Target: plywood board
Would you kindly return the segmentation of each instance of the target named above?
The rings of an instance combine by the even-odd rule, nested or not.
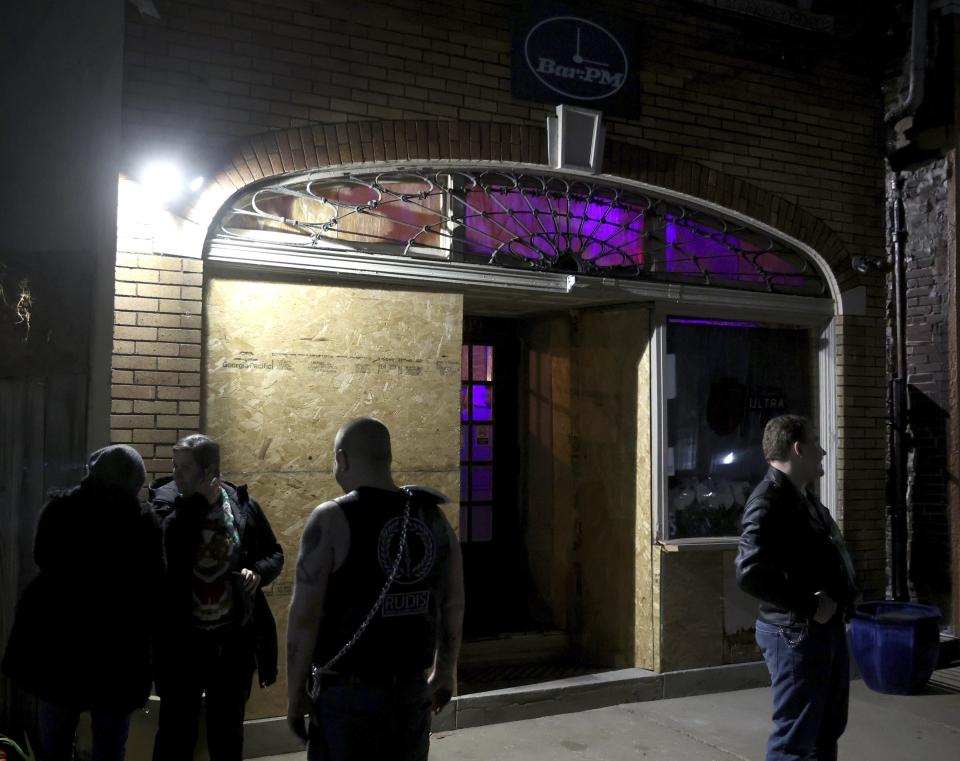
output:
[[[644,305],[585,310],[578,315],[575,336],[574,396],[575,400],[575,449],[577,536],[573,554],[580,566],[579,588],[582,616],[579,643],[595,662],[628,668],[636,665],[638,605],[637,543],[641,525],[639,499],[638,479],[649,477],[638,464],[642,455],[638,442],[649,435],[649,429],[638,430],[638,425],[645,425],[646,416],[638,413],[646,386],[640,374],[649,339],[649,311]]]
[[[263,691],[255,690],[248,707],[247,719],[285,714],[286,688],[283,682],[285,625],[298,542],[307,516],[316,505],[341,493],[333,478],[333,439],[345,421],[361,415],[379,417],[393,432],[394,470],[398,483],[415,483],[437,488],[452,498],[446,513],[456,527],[459,489],[459,399],[462,296],[416,293],[292,283],[211,278],[206,291],[205,430],[221,442],[223,474],[231,481],[245,483],[264,509],[287,555],[284,571],[268,592],[281,640],[281,682]]]
[[[650,329],[648,312],[645,347],[637,367],[637,417],[636,466],[635,483],[636,489],[635,574],[635,599],[634,606],[636,614],[635,666],[658,671],[657,652],[654,641],[660,637],[659,617],[655,610],[659,603],[659,584],[655,583],[654,548],[652,441],[651,355]]]

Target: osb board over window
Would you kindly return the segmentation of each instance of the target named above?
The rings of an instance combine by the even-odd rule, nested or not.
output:
[[[459,488],[459,402],[462,299],[459,295],[414,293],[279,282],[248,281],[214,277],[208,281],[206,300],[205,418],[207,431],[222,443],[222,472],[229,481],[249,484],[251,495],[262,505],[286,553],[284,572],[267,590],[280,635],[281,682],[263,691],[254,689],[246,718],[284,715],[286,704],[284,635],[298,543],[306,518],[317,504],[342,493],[332,476],[334,437],[340,425],[363,414],[381,419],[393,433],[394,473],[399,484],[417,483],[439,489],[453,500],[446,512],[456,528]]]

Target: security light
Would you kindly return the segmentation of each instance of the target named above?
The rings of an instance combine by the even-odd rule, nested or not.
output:
[[[169,202],[175,200],[183,191],[184,182],[182,174],[178,167],[171,162],[157,161],[145,166],[141,175],[142,186],[160,202]]]

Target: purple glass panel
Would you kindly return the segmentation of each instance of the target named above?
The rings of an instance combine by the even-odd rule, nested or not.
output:
[[[460,457],[461,463],[470,459],[470,453],[469,444],[471,436],[471,426],[468,424],[461,424],[461,442]]]
[[[471,541],[478,542],[488,542],[492,540],[493,536],[493,510],[491,505],[475,505],[471,507]]]
[[[493,425],[476,425],[472,427],[472,447],[470,459],[474,461],[489,462],[493,460]]]
[[[464,381],[469,380],[469,367],[468,363],[469,357],[469,347],[465,345],[462,346],[461,359],[461,380]]]
[[[462,384],[460,392],[461,414],[461,421],[469,421],[469,384]]]
[[[466,194],[465,229],[467,247],[476,251],[491,251],[505,244],[514,255],[534,260],[553,258],[569,250],[606,267],[642,264],[644,216],[636,209],[599,202],[564,198],[549,198],[545,194],[521,193],[498,194],[473,191]]]
[[[472,347],[472,380],[491,382],[493,381],[493,346],[488,346],[476,345]]]
[[[471,466],[470,471],[471,480],[469,502],[478,502],[491,501],[493,496],[493,468],[489,466]]]
[[[469,500],[469,485],[468,474],[469,468],[466,466],[461,466],[460,471],[460,501],[465,502]]]
[[[469,507],[462,505],[460,507],[459,530],[459,538],[461,543],[465,543],[470,541],[469,530]]]
[[[491,421],[493,416],[493,391],[492,387],[480,385],[473,385],[470,392],[472,417],[472,421]]]

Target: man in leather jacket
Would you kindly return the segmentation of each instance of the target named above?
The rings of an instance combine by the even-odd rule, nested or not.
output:
[[[283,552],[261,507],[248,495],[246,486],[236,487],[220,479],[219,444],[205,435],[197,434],[182,439],[173,449],[174,476],[151,484],[150,497],[163,529],[164,571],[161,591],[162,619],[155,650],[155,681],[161,704],[153,758],[157,761],[193,758],[202,698],[205,693],[207,736],[211,761],[241,761],[244,712],[255,668],[262,687],[275,681],[277,672],[277,643],[275,623],[262,589],[279,575],[283,565]]]
[[[836,760],[837,743],[846,726],[849,689],[849,659],[844,621],[856,598],[854,570],[837,524],[809,488],[823,475],[822,460],[825,452],[819,443],[810,419],[788,414],[768,421],[763,434],[763,453],[771,468],[747,500],[736,562],[738,586],[760,601],[755,635],[772,677],[774,729],[768,741],[766,761]]]

